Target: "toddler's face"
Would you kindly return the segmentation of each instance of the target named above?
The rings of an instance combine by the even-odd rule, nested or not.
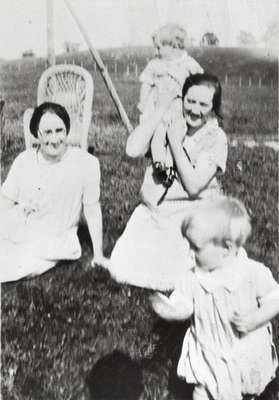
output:
[[[158,43],[157,45],[157,43],[153,46],[155,46],[156,54],[159,58],[167,60],[173,59],[173,58],[177,57],[177,49],[176,49],[169,45],[165,45]]]
[[[198,226],[195,227],[190,225],[187,229],[186,234],[191,250],[194,252],[196,264],[198,267],[207,271],[211,271],[220,268],[224,263],[225,254],[227,249],[220,244],[215,243],[209,236],[208,230],[202,228]]]

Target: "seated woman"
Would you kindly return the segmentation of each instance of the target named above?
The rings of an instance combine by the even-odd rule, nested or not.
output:
[[[225,171],[227,155],[227,140],[225,134],[218,124],[217,118],[220,117],[221,99],[221,87],[217,77],[205,73],[192,75],[185,80],[182,92],[182,113],[172,120],[167,132],[168,145],[174,161],[175,169],[158,172],[156,165],[151,165],[147,168],[141,190],[141,204],[137,206],[129,220],[123,234],[116,243],[111,256],[110,272],[117,281],[148,288],[163,290],[170,290],[174,288],[184,274],[186,269],[191,266],[193,261],[190,257],[188,242],[181,236],[181,222],[186,213],[201,201],[209,200],[220,193],[220,188],[216,178],[218,174]],[[160,96],[160,100],[151,120],[147,123],[143,122],[129,136],[126,147],[127,154],[131,157],[145,156],[150,147],[150,142],[156,128],[173,102],[181,102],[181,99],[174,99],[166,92]]]
[[[105,264],[107,260],[103,257],[102,240],[102,215],[99,201],[100,189],[100,169],[98,159],[83,150],[66,145],[67,136],[70,130],[70,118],[64,107],[55,103],[48,102],[42,104],[35,109],[30,122],[30,130],[35,137],[39,139],[39,145],[37,149],[28,149],[17,156],[13,163],[6,179],[1,188],[0,197],[0,282],[12,281],[25,277],[40,274],[52,267],[60,260],[64,259],[71,260],[78,259],[81,254],[81,247],[77,235],[77,228],[82,207],[83,207],[94,249],[94,255],[93,264]]]

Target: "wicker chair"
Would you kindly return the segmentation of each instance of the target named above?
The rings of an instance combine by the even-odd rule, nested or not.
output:
[[[91,119],[94,87],[92,77],[88,71],[81,67],[73,65],[55,65],[44,71],[39,81],[37,97],[37,103],[38,105],[46,101],[56,102],[64,106],[70,115],[71,127],[68,137],[68,143],[72,145],[79,146],[86,150],[88,146],[88,132]],[[29,129],[29,123],[34,110],[29,108],[25,112],[23,117],[24,123],[24,135],[26,148],[29,148],[37,144],[37,140],[31,133]]]

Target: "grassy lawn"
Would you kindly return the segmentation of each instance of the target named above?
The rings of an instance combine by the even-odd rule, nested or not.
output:
[[[148,301],[149,290],[141,289],[115,283],[103,269],[90,267],[92,251],[86,226],[81,222],[79,233],[83,251],[81,259],[75,262],[62,262],[54,269],[37,278],[2,285],[2,397],[6,400],[84,400],[88,398],[85,387],[85,380],[97,360],[116,349],[120,350],[138,362],[143,371],[144,391],[144,400],[179,399],[191,399],[184,384],[176,379],[175,374],[177,359],[186,327],[186,323],[176,324],[163,322],[153,314]],[[145,160],[130,161],[124,155],[124,147],[127,135],[120,123],[113,105],[99,76],[94,75],[95,89],[93,111],[93,120],[90,128],[89,141],[101,163],[102,179],[102,204],[104,224],[104,240],[105,254],[109,255],[116,240],[122,232],[131,213],[138,201],[138,194],[145,165]],[[273,149],[261,148],[250,149],[240,146],[236,148],[230,147],[227,171],[221,179],[224,191],[242,199],[252,214],[253,233],[247,245],[249,256],[265,263],[279,281],[278,251],[278,155]],[[224,87],[224,123],[227,134],[272,135],[278,130],[278,101],[276,91],[261,89],[244,89]],[[22,122],[22,116],[25,109],[35,104],[37,83],[41,70],[8,76],[2,84],[1,90],[6,100],[4,135],[2,139],[3,150],[2,173],[4,178],[15,155],[24,149]],[[139,87],[135,79],[113,77],[118,92],[133,125],[137,123],[138,113],[136,107]],[[279,383],[277,378],[262,396],[261,400],[278,400]],[[279,351],[279,318],[273,322],[276,345]]]

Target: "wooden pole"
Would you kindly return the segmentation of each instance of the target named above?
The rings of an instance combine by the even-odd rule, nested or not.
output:
[[[53,0],[46,0],[47,20],[47,66],[50,66],[55,65],[55,60],[54,41],[54,32],[53,11]]]
[[[5,100],[0,100],[0,186],[1,184],[2,168],[2,138],[3,132],[4,120],[4,116],[3,111],[5,102],[3,101]]]
[[[77,24],[89,48],[90,53],[93,59],[96,63],[103,78],[108,90],[111,97],[124,124],[128,132],[130,133],[134,130],[131,124],[123,106],[119,98],[109,75],[97,50],[93,48],[92,44],[80,20],[72,6],[69,0],[64,0],[69,10]]]

